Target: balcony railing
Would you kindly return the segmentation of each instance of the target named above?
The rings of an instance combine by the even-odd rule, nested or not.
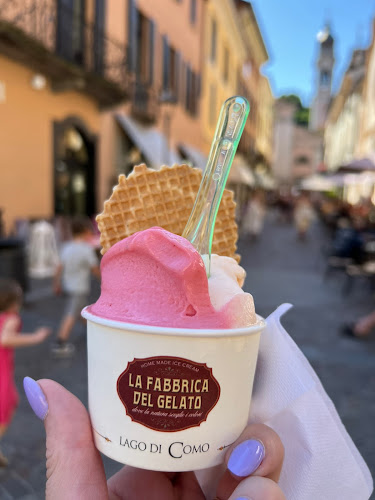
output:
[[[158,101],[158,94],[153,86],[141,82],[137,80],[131,82],[130,88],[131,108],[131,112],[134,118],[146,124],[150,124],[155,123],[157,119],[159,106]]]
[[[57,90],[66,88],[70,85],[83,89],[98,99],[101,104],[114,104],[126,96],[128,88],[126,65],[126,46],[110,38],[94,23],[88,21],[59,2],[52,0],[0,0],[0,51],[31,66],[51,78],[52,85]]]

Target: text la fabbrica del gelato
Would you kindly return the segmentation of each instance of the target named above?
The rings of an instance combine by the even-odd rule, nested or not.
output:
[[[200,409],[202,405],[202,398],[201,393],[209,393],[209,379],[193,379],[165,378],[137,375],[130,373],[128,375],[128,385],[133,391],[133,404],[143,407],[162,409]]]

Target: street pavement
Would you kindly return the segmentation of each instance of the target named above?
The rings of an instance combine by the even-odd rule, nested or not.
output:
[[[333,401],[344,423],[374,475],[375,471],[375,435],[374,431],[375,413],[375,336],[367,341],[358,341],[340,336],[340,325],[372,310],[374,306],[374,295],[367,283],[359,280],[348,295],[343,294],[344,277],[337,273],[324,282],[323,277],[325,266],[324,250],[329,240],[324,227],[317,223],[311,230],[306,242],[297,241],[293,226],[279,224],[275,215],[268,216],[264,231],[258,241],[253,242],[246,238],[239,239],[239,251],[242,256],[242,264],[247,272],[246,290],[253,293],[258,313],[266,317],[282,302],[290,302],[295,306],[283,319],[284,326],[305,354],[321,379],[326,390]],[[20,405],[10,428],[1,445],[4,452],[10,460],[10,467],[0,470],[0,500],[38,500],[44,498],[45,476],[45,437],[42,423],[32,414],[22,390],[22,378],[27,375],[36,379],[49,377],[62,384],[87,405],[86,343],[84,325],[80,323],[75,326],[72,339],[76,345],[77,351],[74,359],[54,360],[49,353],[49,342],[40,346],[16,350],[16,382],[21,396]],[[33,280],[22,315],[25,332],[46,324],[56,330],[63,307],[63,298],[52,296],[50,280]],[[111,475],[119,469],[120,465],[104,457],[107,476]],[[95,300],[99,292],[99,286],[94,281],[91,300]],[[331,460],[335,461],[334,449]]]

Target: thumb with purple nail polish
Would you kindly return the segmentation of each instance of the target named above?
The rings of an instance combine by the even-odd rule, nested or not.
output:
[[[29,403],[36,416],[43,421],[46,417],[48,412],[48,403],[46,398],[40,386],[35,380],[30,377],[25,377],[23,383],[25,393]]]
[[[241,477],[245,477],[250,475],[258,469],[265,456],[265,449],[263,443],[254,439],[250,439],[244,441],[234,448],[230,456],[227,466],[230,472],[236,476]]]

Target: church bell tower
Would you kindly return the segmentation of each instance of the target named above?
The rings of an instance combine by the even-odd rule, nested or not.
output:
[[[317,63],[317,70],[316,92],[311,109],[310,115],[309,128],[314,131],[323,131],[331,96],[332,86],[332,74],[335,60],[334,59],[334,40],[330,32],[330,28],[327,24],[324,29],[318,33],[317,38],[320,45],[319,52],[319,57]]]

